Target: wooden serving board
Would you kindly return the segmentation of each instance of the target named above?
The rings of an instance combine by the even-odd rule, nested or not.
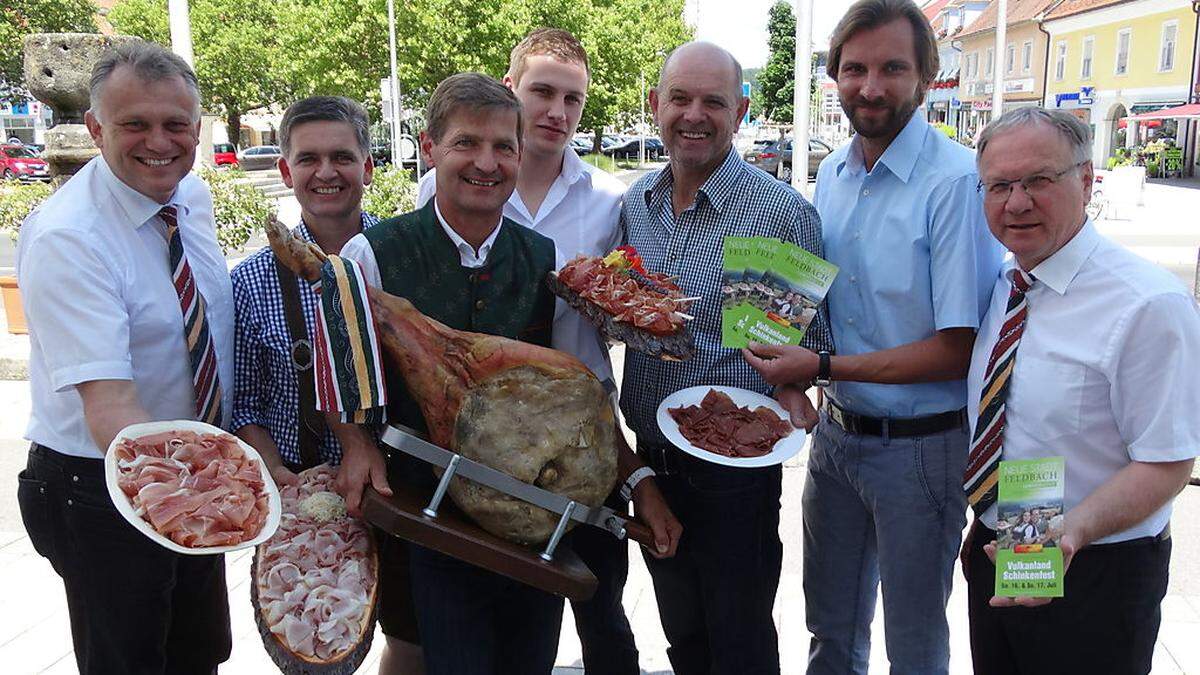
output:
[[[394,495],[386,498],[369,487],[364,490],[362,510],[365,519],[386,532],[444,554],[573,601],[587,600],[595,593],[597,580],[590,570],[566,544],[560,543],[554,553],[554,560],[548,563],[540,558],[541,549],[532,549],[497,537],[471,522],[447,499],[442,502],[436,518],[429,518],[422,511],[429,501],[429,494],[419,494],[415,488],[397,481],[393,485]]]

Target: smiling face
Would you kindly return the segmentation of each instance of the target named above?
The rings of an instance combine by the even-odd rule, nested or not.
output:
[[[577,129],[586,99],[588,75],[583,63],[561,60],[549,54],[526,56],[523,70],[517,80],[510,76],[504,77],[504,84],[511,88],[523,106],[525,127],[523,152],[539,156],[561,155]]]
[[[118,66],[100,88],[99,98],[85,116],[85,122],[96,145],[116,177],[131,188],[161,204],[167,203],[181,180],[192,168],[199,139],[200,120],[199,101],[182,77],[176,76],[149,82],[137,75],[132,66]]]
[[[1000,199],[985,194],[984,207],[990,231],[1015,257],[1022,269],[1030,271],[1072,239],[1081,229],[1086,219],[1085,207],[1090,195],[1093,178],[1093,166],[1088,162],[1075,169],[1068,171],[1051,183],[1039,189],[1032,196],[1018,182],[1006,198]],[[1070,145],[1057,131],[1045,124],[1034,123],[999,133],[988,142],[980,159],[980,178],[985,185],[997,181],[1017,181],[1036,174],[1051,175],[1072,167],[1075,161]]]
[[[299,124],[290,131],[288,154],[280,159],[279,168],[284,183],[292,189],[301,206],[303,219],[311,226],[326,222],[355,222],[360,216],[360,207],[365,185],[371,184],[373,165],[370,157],[359,145],[353,126],[347,122],[320,120]]]
[[[658,87],[651,90],[649,100],[674,170],[706,177],[727,156],[732,146],[732,139],[749,104],[749,100],[741,96],[741,83],[737,81],[735,64],[727,53],[711,45],[696,43],[681,47],[668,59]]]
[[[474,219],[500,219],[503,207],[514,189],[520,157],[520,148],[517,129],[519,117],[514,110],[484,108],[479,110],[462,109],[451,115],[440,140],[436,140],[426,132],[421,133],[421,146],[427,163],[437,168],[435,175],[437,205],[452,226],[462,216]]]
[[[879,26],[858,31],[844,43],[837,74],[839,99],[856,132],[865,138],[891,140],[901,131],[923,99],[928,83],[921,82],[912,24],[904,17]]]

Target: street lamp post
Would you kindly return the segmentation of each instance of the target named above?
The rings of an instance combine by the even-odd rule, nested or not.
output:
[[[645,87],[644,68],[640,71],[640,84],[641,88],[640,105],[639,138],[639,168],[644,168],[645,160],[645,135],[646,131],[645,112],[646,91]]]
[[[810,92],[812,71],[811,60],[812,49],[811,38],[812,12],[812,0],[797,0],[796,5],[797,14],[794,77],[792,164],[792,186],[803,193],[807,191],[810,106]]]
[[[993,61],[992,120],[998,119],[1002,114],[1004,93],[1002,69],[1007,65],[1006,37],[1008,0],[998,0],[997,8],[996,33],[994,52],[996,56]]]
[[[390,108],[391,128],[391,159],[393,167],[402,167],[402,159],[400,155],[400,136],[401,112],[400,95],[397,73],[397,60],[394,0],[387,0],[389,30],[390,72],[389,82],[391,91],[391,104]],[[418,173],[420,163],[418,158]]]

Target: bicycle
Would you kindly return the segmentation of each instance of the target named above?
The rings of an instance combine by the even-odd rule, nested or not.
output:
[[[1097,174],[1094,178],[1091,198],[1085,208],[1087,214],[1090,219],[1094,221],[1098,221],[1107,209],[1109,202],[1105,197],[1101,185],[1103,181],[1103,176]]]

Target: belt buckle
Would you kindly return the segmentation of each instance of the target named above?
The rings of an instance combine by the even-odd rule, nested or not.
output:
[[[845,417],[842,411],[831,401],[830,401],[826,407],[827,413],[834,422],[845,431],[850,431],[847,427]]]

